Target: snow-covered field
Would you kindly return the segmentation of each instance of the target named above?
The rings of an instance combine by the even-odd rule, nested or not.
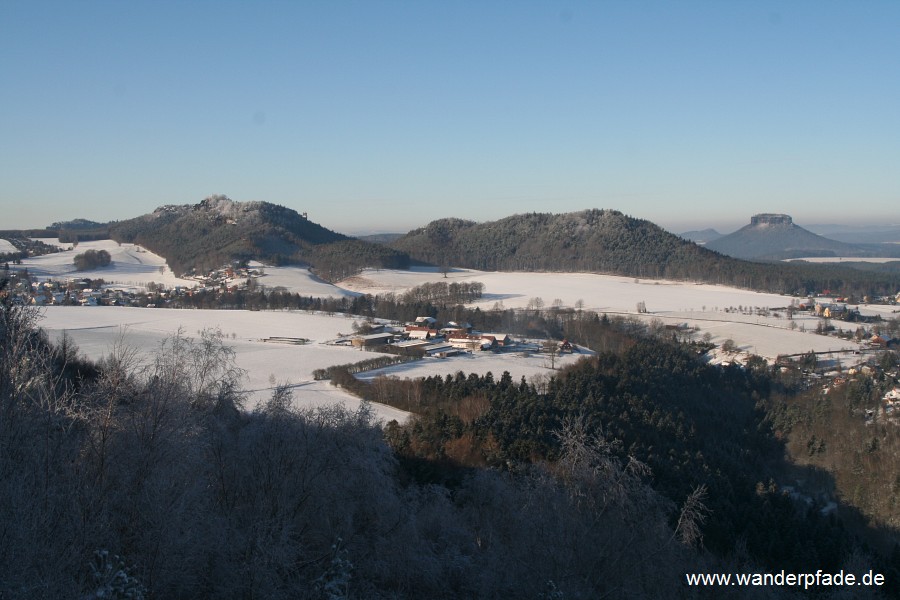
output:
[[[262,268],[264,274],[258,278],[257,283],[268,288],[283,288],[289,291],[303,296],[322,297],[350,297],[360,295],[357,293],[334,285],[320,279],[311,273],[308,268],[303,267],[289,266],[276,267],[263,265],[254,261],[249,264],[254,268]]]
[[[55,339],[65,331],[85,355],[95,359],[108,355],[121,337],[126,345],[136,348],[148,361],[164,339],[181,330],[184,336],[199,338],[200,331],[210,328],[219,329],[225,337],[226,344],[235,350],[237,366],[247,371],[248,408],[269,398],[274,384],[288,383],[295,386],[294,399],[297,406],[308,406],[341,401],[351,409],[359,405],[358,399],[324,382],[313,382],[312,372],[316,369],[358,361],[372,356],[357,350],[322,344],[342,333],[352,333],[352,319],[340,316],[330,316],[305,312],[176,310],[123,307],[45,307],[40,325]],[[311,339],[309,344],[304,346],[263,342],[271,335]],[[379,418],[405,420],[407,413],[379,404],[375,409]]]
[[[415,269],[410,271],[369,269],[356,276],[338,283],[342,287],[355,291],[374,294],[388,292],[399,293],[426,282],[453,282],[478,281],[485,285],[484,298],[476,304],[487,310],[500,301],[505,308],[525,308],[533,298],[540,298],[548,309],[555,300],[561,300],[563,306],[572,307],[580,300],[584,309],[602,312],[636,312],[636,303],[644,301],[649,312],[696,310],[744,306],[785,307],[790,305],[791,297],[755,292],[722,286],[660,280],[639,279],[617,276],[582,273],[487,272],[455,268],[446,279],[434,269]]]
[[[726,340],[731,339],[741,351],[761,356],[772,360],[780,354],[786,355],[804,353],[811,350],[817,352],[833,352],[842,351],[846,354],[841,360],[852,360],[853,353],[863,347],[856,342],[814,333],[821,319],[805,314],[795,314],[793,321],[797,326],[794,330],[783,312],[780,317],[716,312],[682,311],[672,311],[640,317],[647,322],[657,318],[666,325],[685,325],[699,329],[696,338],[702,338],[705,333],[709,333],[711,342],[720,345]],[[845,329],[852,332],[856,330],[857,324],[830,321],[836,327],[844,325]]]
[[[699,329],[697,336],[709,332],[715,344],[731,339],[744,351],[773,359],[780,354],[795,354],[812,350],[819,352],[847,350],[849,360],[860,347],[857,343],[813,333],[821,319],[802,313],[795,314],[793,329],[784,309],[793,301],[804,302],[808,299],[707,284],[661,280],[640,279],[585,273],[553,273],[485,272],[462,269],[453,269],[446,279],[435,269],[416,269],[408,271],[370,269],[338,284],[343,287],[365,293],[401,292],[426,282],[480,281],[485,285],[484,297],[476,304],[487,310],[500,303],[504,308],[525,308],[537,297],[549,308],[558,299],[564,307],[581,306],[587,310],[634,317],[647,321],[658,319],[667,325],[685,324]],[[896,306],[859,305],[861,314],[895,318],[900,314]],[[832,321],[832,325],[855,332],[857,324]],[[757,308],[770,309],[769,317],[746,314]],[[636,311],[638,302],[644,302],[649,313],[638,316]]]
[[[18,251],[16,247],[12,243],[5,239],[0,239],[0,254],[13,253]]]
[[[485,285],[485,296],[476,304],[487,310],[499,305],[508,308],[524,308],[540,297],[546,308],[556,303],[566,307],[580,306],[584,309],[697,328],[697,338],[708,334],[715,344],[732,339],[741,350],[773,359],[778,355],[808,352],[845,351],[840,359],[846,366],[860,347],[855,343],[812,333],[821,320],[800,313],[790,322],[784,311],[793,298],[720,286],[578,273],[498,273],[456,269],[445,278],[435,270],[368,270],[335,286],[315,279],[305,268],[267,267],[260,282],[270,287],[280,286],[308,295],[340,295],[360,293],[400,292],[429,281],[479,281]],[[149,357],[165,338],[180,330],[194,338],[205,328],[219,328],[235,351],[238,366],[247,371],[248,406],[268,398],[275,382],[294,384],[297,405],[342,402],[353,408],[359,400],[325,383],[312,381],[312,370],[357,361],[373,356],[354,349],[324,344],[342,333],[351,333],[353,320],[343,315],[331,316],[300,311],[216,311],[97,307],[46,307],[41,325],[56,337],[65,329],[88,357],[98,358],[109,353],[119,336]],[[458,371],[501,374],[508,370],[515,380],[551,373],[549,359],[539,355],[478,353],[441,359],[434,358],[368,373],[365,379],[384,374],[405,377],[454,374]],[[112,272],[103,269],[89,275],[128,282],[155,281],[172,285],[193,283],[175,279],[159,257],[132,246],[106,242],[83,242],[77,249],[107,249],[113,256]],[[31,272],[57,277],[74,274],[69,253],[28,260]],[[312,342],[302,346],[261,342],[271,336],[307,338]],[[382,419],[406,419],[406,413],[378,405],[377,412]],[[861,307],[861,311],[881,312],[886,317],[896,316],[889,307]],[[578,354],[557,359],[558,366],[578,359]],[[637,302],[645,304],[649,313],[637,315]],[[771,309],[767,317],[750,308]]]
[[[358,406],[358,399],[324,382],[313,382],[312,372],[317,369],[363,360],[378,355],[347,347],[324,344],[342,334],[352,333],[353,319],[340,315],[332,316],[301,311],[229,311],[153,309],[124,307],[51,307],[43,308],[40,324],[56,340],[65,331],[86,356],[97,359],[109,354],[120,339],[128,346],[138,349],[148,362],[164,339],[182,330],[183,335],[199,339],[199,332],[208,328],[221,330],[227,345],[234,349],[237,366],[247,371],[248,407],[263,402],[272,394],[273,384],[289,383],[294,386],[294,397],[298,407],[341,401],[351,408]],[[507,370],[515,380],[552,373],[549,358],[539,355],[525,356],[517,352],[508,354],[481,353],[451,357],[445,359],[433,358],[367,373],[364,378],[371,378],[381,374],[413,377],[454,374],[458,371],[484,373],[491,371],[498,377]],[[405,420],[407,413],[386,406],[375,405],[378,418]],[[265,338],[275,336],[305,338],[311,340],[306,346],[265,342]],[[556,367],[574,362],[580,355],[574,354],[555,358]]]

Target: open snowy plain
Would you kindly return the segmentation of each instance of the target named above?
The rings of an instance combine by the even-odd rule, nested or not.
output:
[[[845,366],[855,359],[859,344],[813,333],[820,320],[804,314],[789,320],[785,310],[794,298],[721,286],[581,273],[504,273],[454,269],[445,277],[434,269],[394,270],[368,270],[335,285],[320,280],[302,267],[264,267],[265,275],[258,280],[261,285],[284,288],[304,295],[337,297],[365,293],[402,292],[426,282],[480,281],[485,287],[484,297],[476,305],[487,311],[496,307],[521,309],[540,303],[545,307],[557,305],[638,318],[663,325],[688,326],[717,344],[731,338],[742,351],[774,359],[777,355],[809,352],[843,352],[836,356]],[[204,328],[219,329],[236,354],[237,365],[247,372],[248,407],[266,399],[272,391],[273,382],[293,384],[298,406],[343,402],[352,408],[359,401],[328,383],[312,381],[313,369],[359,361],[372,355],[346,347],[326,344],[340,334],[352,333],[353,318],[297,311],[214,311],[151,309],[116,307],[46,307],[40,324],[55,337],[66,331],[88,357],[98,358],[110,352],[118,339],[140,350],[147,361],[165,338],[179,331],[196,338]],[[109,286],[141,287],[152,281],[169,286],[194,285],[193,281],[176,278],[161,257],[133,245],[104,241],[81,243],[76,250],[24,260],[22,266],[40,277],[103,277]],[[367,373],[365,379],[382,374],[403,377],[453,374],[457,371],[500,374],[508,370],[514,379],[533,378],[551,373],[549,359],[536,355],[479,353],[443,359],[432,358]],[[88,249],[106,249],[112,256],[111,266],[90,272],[76,272],[71,260],[77,252]],[[274,335],[310,339],[309,344],[300,346],[261,341]],[[377,406],[378,415],[384,419],[405,419],[407,414],[388,407]],[[892,318],[894,307],[874,307],[872,311]],[[558,358],[555,366],[579,359],[577,354]],[[647,314],[636,313],[639,301],[647,305]]]
[[[784,309],[794,300],[799,302],[807,299],[758,292],[723,286],[583,273],[530,273],[488,272],[454,269],[446,279],[432,268],[408,271],[368,270],[339,284],[355,291],[374,294],[388,292],[400,293],[423,282],[446,281],[479,281],[485,285],[484,297],[476,304],[486,310],[499,304],[506,308],[526,308],[538,297],[547,308],[558,300],[565,307],[581,306],[586,310],[639,318],[646,321],[658,320],[665,325],[684,325],[698,329],[698,337],[709,332],[712,342],[719,344],[731,338],[741,350],[773,359],[780,354],[794,354],[811,351],[824,352],[844,351],[844,360],[851,360],[860,344],[813,333],[820,320],[808,315],[795,315],[793,327]],[[644,302],[649,313],[637,314],[637,302]],[[890,306],[872,310],[890,318]],[[757,309],[768,309],[768,316],[762,316]],[[855,324],[846,324],[853,331]],[[414,369],[407,367],[408,372],[415,373]]]

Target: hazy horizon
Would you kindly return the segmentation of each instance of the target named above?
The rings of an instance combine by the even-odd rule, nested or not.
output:
[[[900,4],[644,2],[410,3],[391,2],[277,3],[30,2],[11,0],[0,5],[0,208],[3,228],[40,227],[68,219],[121,220],[150,212],[160,205],[194,203],[216,192],[238,201],[264,200],[309,213],[312,220],[339,232],[403,231],[449,215],[484,222],[523,212],[568,212],[591,208],[611,208],[677,232],[712,227],[722,231],[738,229],[759,212],[789,213],[797,223],[900,223],[900,115],[900,80],[892,76],[900,50]]]

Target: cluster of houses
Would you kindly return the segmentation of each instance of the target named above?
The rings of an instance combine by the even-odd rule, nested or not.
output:
[[[153,306],[149,303],[155,298],[166,298],[180,296],[190,292],[187,288],[179,286],[171,290],[149,293],[137,292],[127,289],[114,289],[101,286],[99,281],[93,281],[86,278],[61,281],[49,279],[44,281],[32,280],[24,276],[12,275],[8,289],[1,293],[11,296],[13,303],[21,305],[46,306],[60,305],[65,306]]]
[[[893,305],[900,304],[900,292],[895,293],[897,294],[880,296],[870,296],[866,295],[862,296],[862,304],[874,304]],[[854,298],[850,297],[843,297],[838,295],[834,295],[831,290],[826,289],[815,295],[819,298],[833,298],[832,303],[854,304]],[[820,301],[814,300],[811,295],[807,303],[807,308],[811,308]],[[829,303],[823,300],[824,303]]]
[[[816,302],[813,307],[813,310],[816,316],[827,318],[842,319],[853,314],[858,315],[859,313],[858,309],[849,310],[846,304],[835,302]]]
[[[832,299],[822,299],[816,300],[811,298],[807,301],[799,304],[798,309],[802,311],[807,311],[821,318],[860,322],[874,321],[874,317],[869,317],[860,314],[859,307],[848,307],[848,298],[838,297]],[[871,299],[867,296],[863,299],[863,304],[878,304],[895,305],[900,302],[900,292],[895,296],[888,296]]]
[[[475,331],[469,323],[448,322],[443,327],[433,317],[418,317],[415,321],[401,326],[375,325],[366,328],[366,333],[343,338],[335,342],[341,344],[352,344],[355,348],[374,349],[387,345],[414,353],[420,353],[426,356],[444,357],[467,352],[486,351],[503,351],[518,347],[522,343],[514,341],[510,335],[505,333],[488,333]],[[559,346],[559,352],[573,352],[576,348],[565,339]]]
[[[26,270],[14,269],[5,270],[10,280],[9,288],[5,293],[11,296],[15,303],[25,305],[47,306],[56,305],[109,306],[145,306],[157,300],[165,301],[169,299],[192,294],[194,290],[225,292],[233,292],[248,287],[248,282],[254,282],[265,273],[260,269],[235,264],[221,269],[210,270],[204,274],[185,275],[184,278],[198,282],[195,287],[177,286],[170,290],[152,289],[147,292],[138,292],[131,289],[114,289],[107,286],[101,287],[102,281],[93,281],[87,278],[70,278],[62,280],[49,279],[40,281],[28,275]]]
[[[90,306],[124,304],[127,300],[127,292],[95,289],[90,279],[79,279],[62,282],[53,280],[41,281],[33,281],[23,278],[16,278],[11,284],[7,293],[11,296],[14,303],[24,305],[46,306],[53,305],[81,305]]]
[[[895,387],[887,392],[882,399],[885,413],[890,414],[897,411],[900,415],[900,387]]]
[[[341,339],[338,343],[351,343],[354,347],[372,348],[389,344],[396,348],[420,352],[427,356],[435,356],[442,357],[465,352],[498,350],[511,348],[516,344],[509,335],[504,333],[485,333],[474,331],[471,325],[467,323],[448,322],[445,326],[440,326],[434,317],[418,317],[415,321],[402,326],[374,325],[367,327],[367,333]]]
[[[238,264],[235,264],[230,266],[218,269],[209,270],[204,274],[185,274],[183,278],[192,280],[197,282],[200,286],[219,289],[226,288],[230,291],[235,291],[246,286],[248,281],[254,281],[264,274],[262,270]]]
[[[865,422],[870,425],[879,422],[887,422],[896,425],[900,425],[900,382],[897,369],[889,371],[883,371],[879,365],[868,364],[850,368],[846,372],[830,371],[821,375],[813,373],[809,374],[810,378],[827,380],[822,389],[822,393],[827,395],[832,389],[836,389],[856,380],[858,376],[871,377],[886,380],[889,390],[882,396],[880,404],[877,408],[865,409]]]
[[[817,300],[805,303],[801,303],[798,307],[800,311],[807,311],[818,317],[829,319],[833,319],[858,322],[866,322],[874,319],[861,315],[858,307],[850,308],[843,298],[837,298],[833,300]]]

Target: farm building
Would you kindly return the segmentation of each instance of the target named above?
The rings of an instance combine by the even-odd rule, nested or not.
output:
[[[410,325],[405,328],[406,333],[409,338],[426,339],[432,339],[439,336],[438,330],[427,326],[422,326]]]
[[[392,333],[384,332],[366,335],[355,336],[352,341],[352,345],[355,347],[368,347],[382,345],[389,343],[394,336]]]

